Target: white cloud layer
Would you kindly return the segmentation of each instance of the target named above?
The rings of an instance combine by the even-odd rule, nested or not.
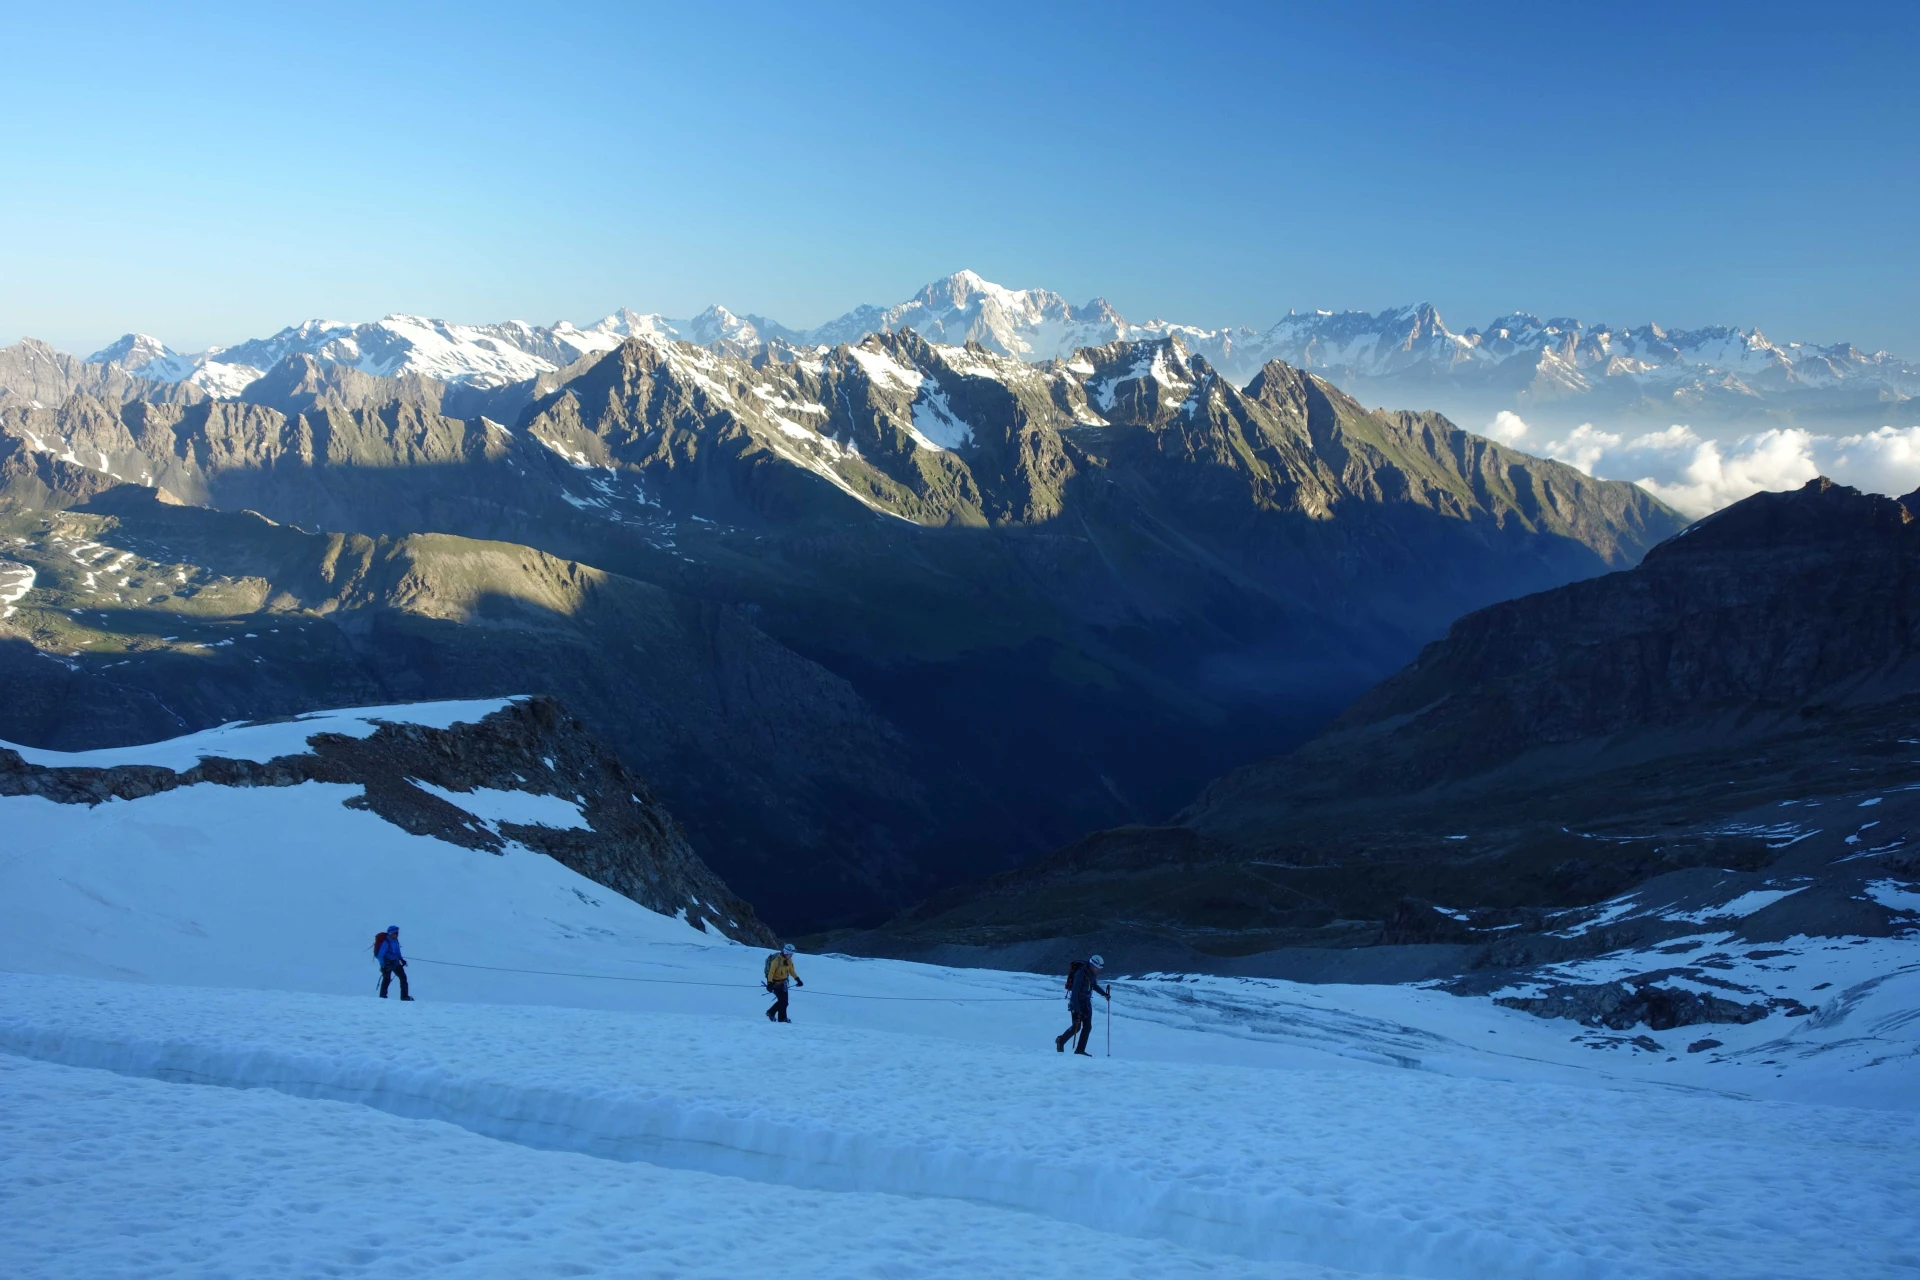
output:
[[[1512,412],[1501,411],[1483,434],[1516,449],[1569,463],[1589,475],[1612,479],[1630,479],[1688,516],[1703,516],[1757,492],[1796,488],[1820,474],[1867,491],[1898,495],[1920,488],[1920,426],[1898,428],[1887,426],[1858,435],[1827,435],[1796,428],[1778,428],[1725,440],[1704,439],[1683,423],[1630,438],[1585,423],[1555,438],[1536,430]]]

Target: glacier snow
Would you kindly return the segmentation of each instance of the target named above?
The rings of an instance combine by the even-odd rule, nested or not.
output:
[[[1917,1258],[1910,1206],[1920,1182],[1920,1040],[1909,1012],[1920,999],[1920,966],[1891,938],[1802,961],[1846,985],[1815,1017],[1713,1029],[1728,1045],[1713,1056],[1683,1051],[1689,1028],[1653,1036],[1662,1052],[1590,1048],[1558,1023],[1432,990],[1145,974],[1117,983],[1110,1058],[1057,1056],[1048,1041],[1066,1022],[1057,977],[807,954],[790,1028],[763,1020],[758,953],[648,910],[524,848],[499,856],[409,834],[343,802],[355,787],[309,783],[273,789],[202,785],[91,806],[0,796],[0,1097],[0,1160],[9,1188],[0,1252],[28,1274],[572,1274],[1253,1277],[1878,1277],[1910,1274]],[[279,753],[303,733],[474,718],[475,703],[356,711],[90,755],[86,763]],[[402,923],[418,1001],[376,1001],[367,939],[390,921]]]

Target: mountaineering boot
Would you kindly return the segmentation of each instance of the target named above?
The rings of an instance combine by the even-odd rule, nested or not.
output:
[[[1094,1056],[1084,1049],[1077,1049],[1075,1051],[1075,1056]]]
[[[1056,1052],[1064,1052],[1064,1046],[1071,1033],[1067,1035],[1063,1035],[1056,1038]]]
[[[402,1002],[410,1002],[415,999],[409,995],[403,995],[399,998]]]

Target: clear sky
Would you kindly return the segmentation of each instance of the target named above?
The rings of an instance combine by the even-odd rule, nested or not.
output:
[[[1460,329],[1514,309],[1622,323],[1759,325],[1775,338],[1848,341],[1920,358],[1920,5],[1217,4],[625,4],[29,5],[0,0],[0,342],[30,333],[83,353],[132,328],[186,350],[262,334],[309,316],[359,320],[398,310],[462,320],[590,321],[621,305],[685,316],[713,301],[805,326],[864,302],[891,302],[962,266],[1010,286],[1045,285],[1077,302],[1101,293],[1131,317],[1268,325],[1291,307],[1378,308],[1429,299]]]

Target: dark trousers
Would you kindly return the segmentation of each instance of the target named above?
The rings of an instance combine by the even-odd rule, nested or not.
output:
[[[397,974],[400,984],[401,999],[411,999],[409,992],[404,962],[400,963],[383,962],[381,966],[381,979],[379,989],[379,998],[387,998],[391,981]]]
[[[788,1022],[789,983],[782,981],[768,984],[774,995],[774,1003],[767,1011],[768,1019],[780,1022]]]
[[[1073,1023],[1061,1036],[1057,1037],[1057,1044],[1062,1045],[1077,1033],[1078,1039],[1075,1052],[1084,1053],[1091,1033],[1093,1023],[1090,1000],[1085,1004],[1069,1004]]]

